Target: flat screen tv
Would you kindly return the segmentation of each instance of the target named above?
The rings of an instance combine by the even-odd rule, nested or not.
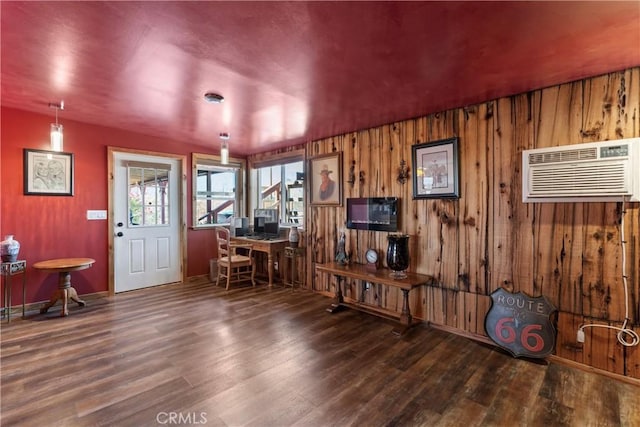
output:
[[[398,198],[394,197],[376,197],[372,198],[347,198],[347,228],[352,229],[396,232],[398,229]]]

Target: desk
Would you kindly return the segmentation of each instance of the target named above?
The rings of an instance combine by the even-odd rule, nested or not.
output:
[[[65,258],[63,259],[55,259],[38,262],[33,265],[33,268],[59,274],[58,288],[53,294],[49,302],[45,306],[41,308],[40,313],[46,313],[50,307],[54,305],[59,299],[62,299],[62,304],[61,316],[68,316],[68,299],[73,300],[81,306],[87,305],[83,300],[79,299],[77,292],[71,285],[71,272],[87,269],[95,263],[95,260],[90,258]]]
[[[12,289],[11,276],[19,274],[22,274],[22,317],[25,317],[26,282],[26,260],[18,260],[11,262],[2,262],[1,267],[1,274],[4,278],[4,294],[3,315],[7,313],[7,322],[10,322],[12,302]]]
[[[284,248],[290,243],[286,238],[269,240],[263,239],[256,239],[248,237],[231,237],[231,242],[246,244],[248,243],[252,245],[253,251],[256,251],[266,253],[268,257],[268,286],[273,287],[274,265],[274,259],[284,252]]]
[[[347,278],[350,278],[367,282],[396,287],[401,289],[403,293],[403,302],[402,311],[399,317],[399,321],[404,326],[400,329],[393,329],[394,334],[401,335],[405,333],[407,329],[413,325],[413,321],[410,310],[409,303],[409,292],[414,288],[432,283],[434,279],[430,276],[407,272],[407,277],[402,279],[397,279],[390,277],[391,270],[383,268],[376,270],[372,270],[363,264],[355,264],[341,265],[334,262],[323,264],[316,264],[315,268],[317,272],[322,272],[333,274],[338,281],[334,298],[334,302],[327,311],[334,313],[338,311],[345,306],[352,306],[357,309],[361,309],[367,312],[371,312],[382,311],[375,307],[367,304],[361,304],[357,303],[345,304],[344,297],[342,291],[342,281]],[[387,315],[387,309],[383,312]]]

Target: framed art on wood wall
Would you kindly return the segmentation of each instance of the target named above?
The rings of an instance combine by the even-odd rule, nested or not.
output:
[[[51,151],[24,149],[24,195],[49,195],[72,196],[74,191],[73,174],[74,158],[72,153],[68,153]]]
[[[412,147],[413,177],[413,198],[459,198],[459,181],[458,137],[413,145]]]
[[[317,206],[342,206],[342,152],[322,155],[309,159],[308,170],[310,198],[310,204]]]

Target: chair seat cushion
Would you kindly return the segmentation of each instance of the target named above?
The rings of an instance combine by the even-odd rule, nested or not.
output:
[[[248,264],[250,264],[252,260],[250,257],[242,255],[232,255],[231,258],[231,262],[235,264],[236,263],[240,263],[244,262]],[[230,257],[226,256],[218,259],[218,263],[229,263],[229,258]]]

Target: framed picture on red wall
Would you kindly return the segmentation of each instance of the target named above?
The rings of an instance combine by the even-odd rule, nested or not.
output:
[[[24,149],[24,195],[31,195],[73,196],[74,190],[73,173],[74,161],[74,157],[72,153],[40,150]]]

